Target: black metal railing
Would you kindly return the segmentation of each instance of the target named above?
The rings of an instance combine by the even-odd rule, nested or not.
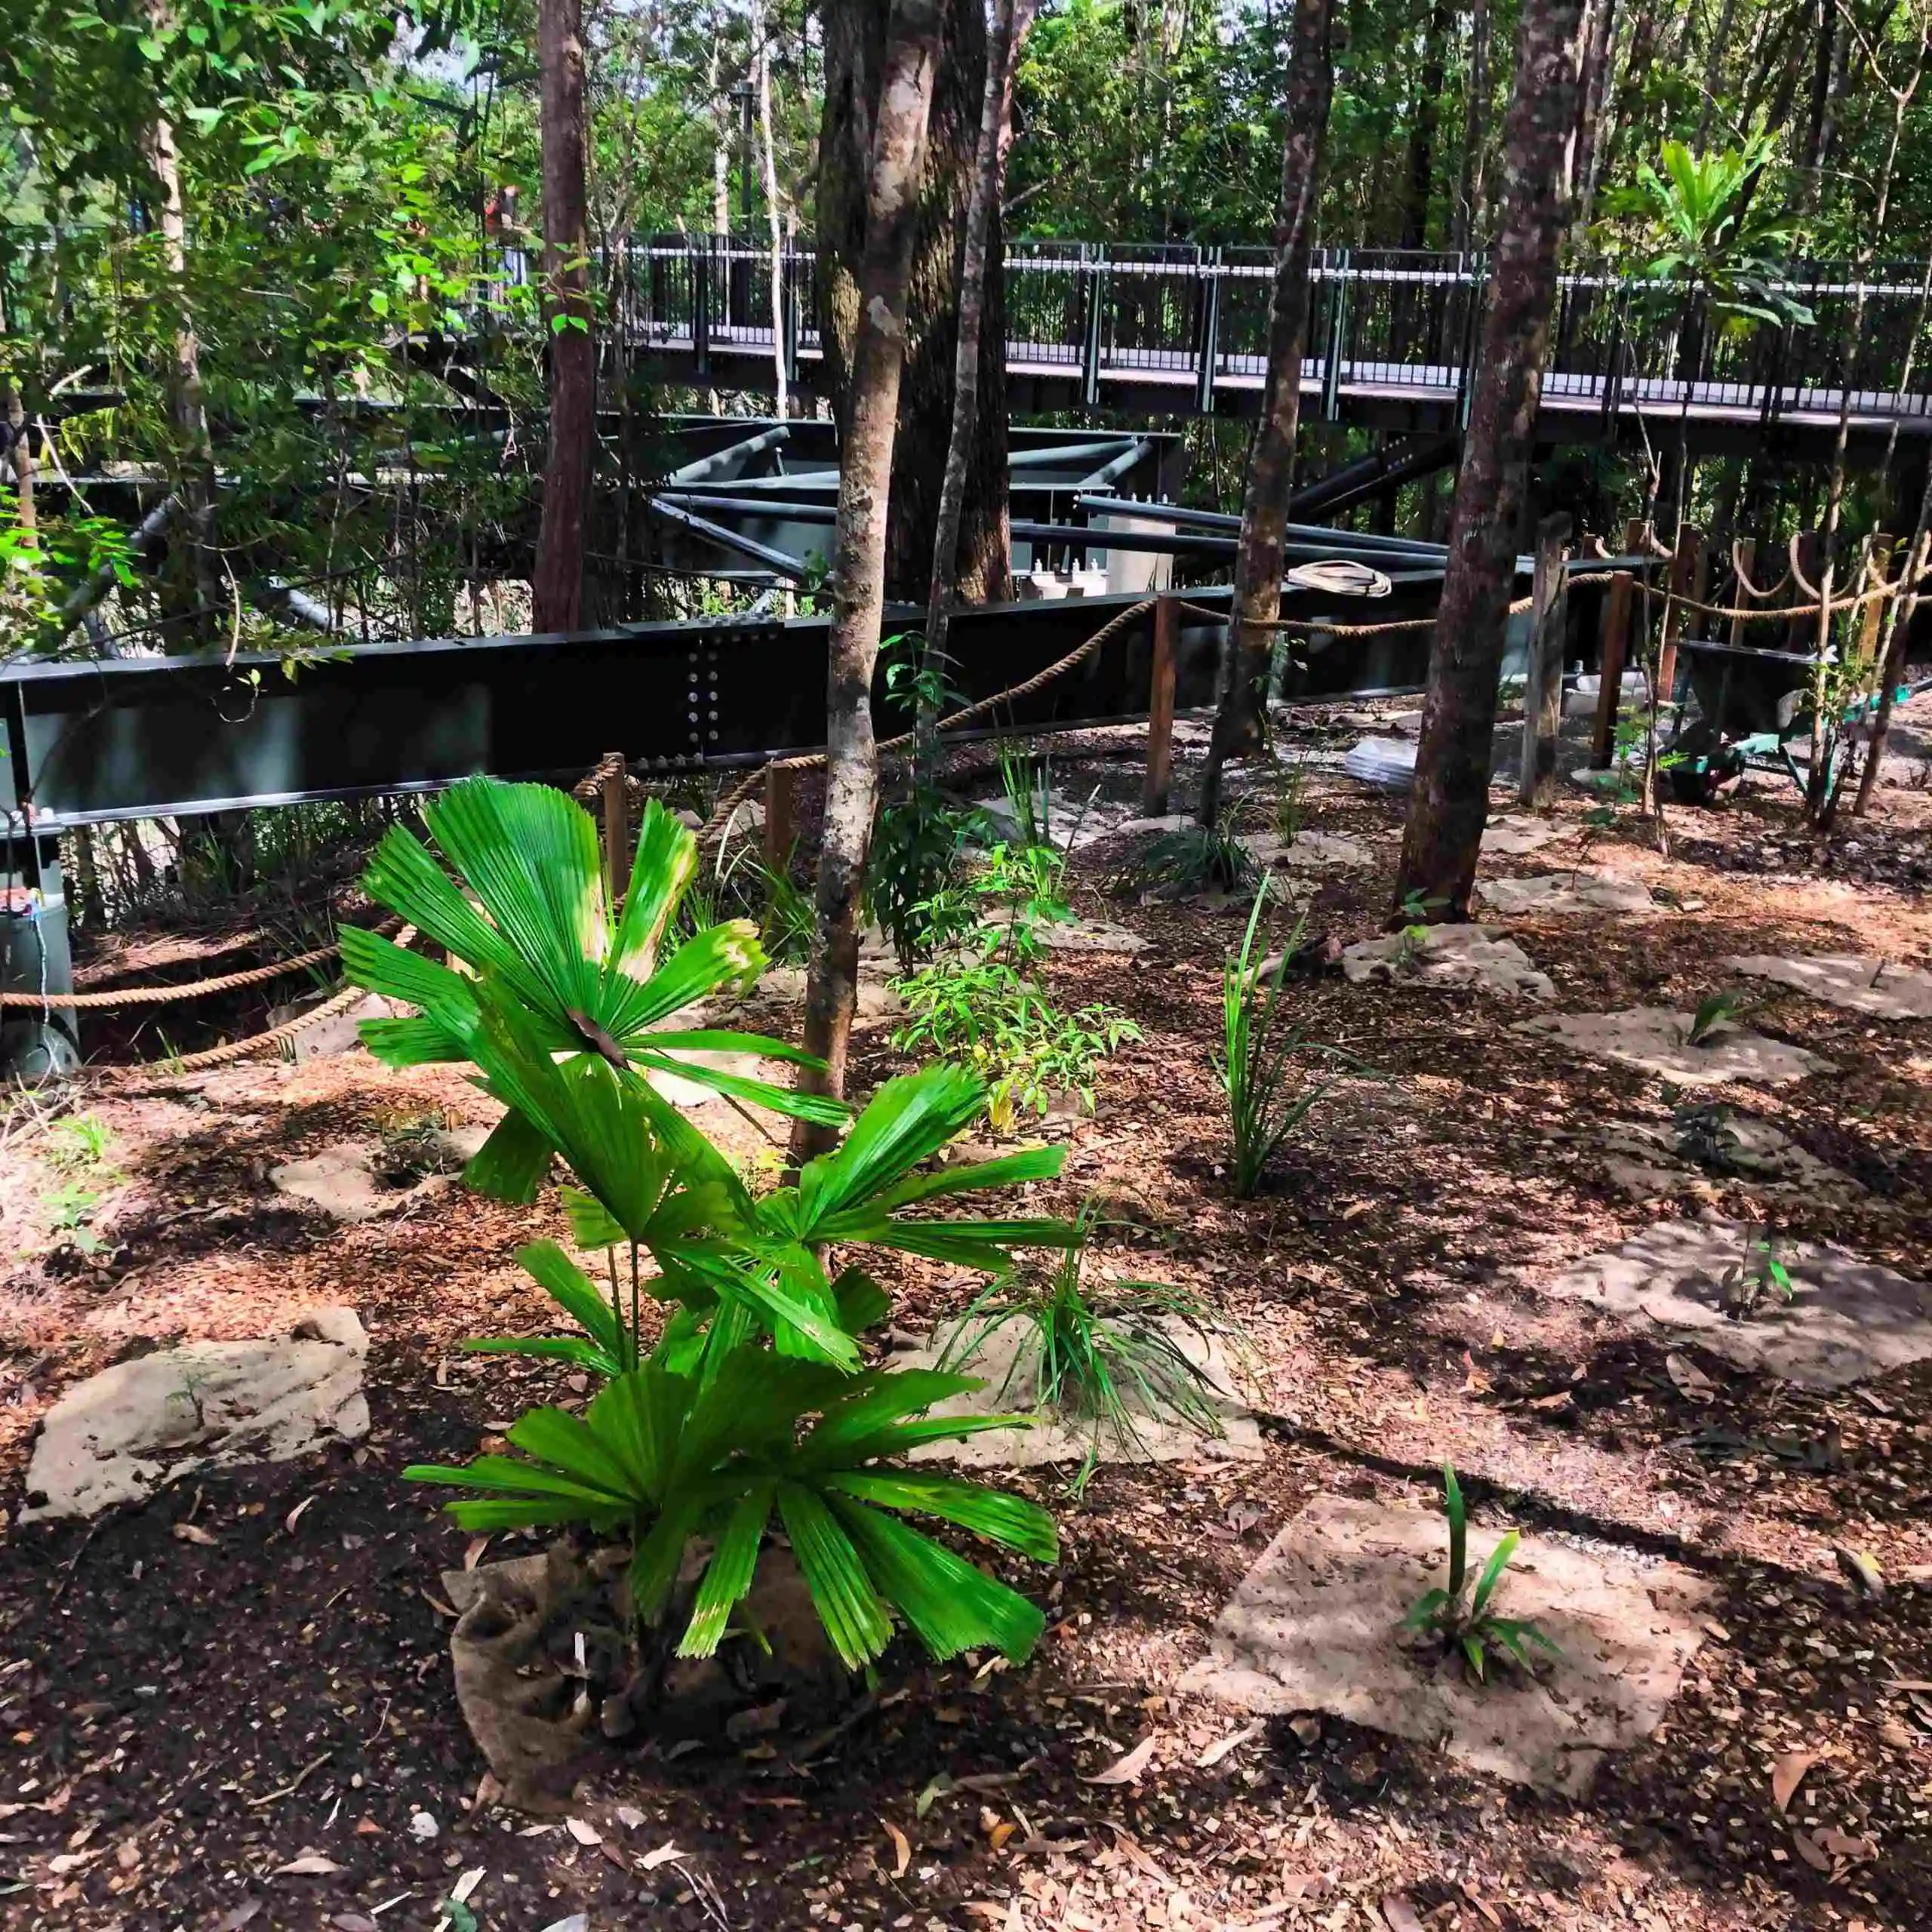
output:
[[[1767,423],[1793,413],[1835,414],[1847,379],[1859,415],[1932,414],[1932,349],[1921,270],[1868,270],[1858,328],[1851,328],[1860,293],[1847,264],[1794,264],[1780,288],[1810,314],[1810,321],[1742,325],[1676,284],[1607,271],[1581,271],[1562,277],[1543,394],[1551,406],[1669,414],[1686,405],[1698,415],[1734,413]],[[1004,297],[1009,368],[1016,372],[1075,377],[1089,402],[1111,383],[1173,388],[1177,409],[1212,408],[1217,389],[1258,386],[1264,374],[1272,255],[1267,248],[1113,244],[1025,238],[1007,245]],[[1466,406],[1488,270],[1482,255],[1378,249],[1318,251],[1304,385],[1331,417],[1355,392],[1408,392]],[[776,304],[769,236],[746,233],[639,237],[608,278],[614,316],[635,346],[689,351],[705,379],[783,350],[789,374],[818,351],[817,263],[808,237],[786,245]]]

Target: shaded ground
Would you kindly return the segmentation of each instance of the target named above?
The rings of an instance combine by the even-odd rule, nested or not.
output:
[[[1932,1220],[1932,1027],[1874,1022],[1774,989],[1751,1023],[1826,1056],[1842,1070],[1776,1093],[1724,1093],[1863,1189],[1766,1192],[1684,1163],[1661,1198],[1632,1198],[1607,1174],[1601,1124],[1669,1124],[1659,1084],[1509,1031],[1529,1009],[1478,995],[1309,980],[1294,992],[1297,1023],[1374,1069],[1338,1086],[1256,1201],[1231,1199],[1209,1052],[1219,1035],[1220,962],[1241,912],[1142,906],[1106,890],[1131,839],[1082,851],[1081,900],[1154,942],[1134,958],[1061,958],[1055,982],[1131,1012],[1146,1035],[1109,1065],[1049,1205],[1099,1192],[1114,1219],[1105,1258],[1126,1272],[1193,1285],[1244,1322],[1261,1357],[1266,1461],[1103,1472],[1077,1504],[1048,1472],[1021,1484],[1060,1509],[1067,1551],[1057,1574],[1008,1573],[1050,1604],[1051,1635],[1024,1671],[888,1660],[872,1704],[830,1742],[779,1734],[731,1753],[641,1760],[574,1801],[577,1829],[494,1807],[451,1697],[440,1571],[464,1561],[466,1540],[393,1476],[408,1461],[460,1457],[539,1395],[574,1399],[567,1378],[457,1356],[462,1337],[543,1323],[510,1251],[561,1220],[554,1196],[525,1213],[435,1186],[388,1217],[340,1229],[275,1194],[268,1171],[334,1141],[481,1118],[476,1096],[449,1071],[387,1074],[361,1055],[106,1086],[78,1103],[111,1137],[97,1160],[17,1112],[0,1152],[0,1228],[16,1260],[0,1285],[0,1501],[17,1508],[34,1422],[64,1386],[127,1350],[182,1338],[264,1335],[317,1302],[353,1305],[371,1332],[371,1437],[354,1453],[180,1484],[141,1511],[0,1541],[0,1882],[5,1922],[27,1927],[430,1927],[459,1875],[483,1869],[469,1902],[485,1927],[533,1932],[583,1910],[592,1925],[1072,1927],[1407,1924],[1450,1927],[1922,1926],[1932,1890],[1932,1365],[1833,1397],[1807,1395],[1690,1351],[1709,1389],[1681,1387],[1661,1341],[1539,1292],[1558,1268],[1667,1214],[1758,1218],[1922,1276]],[[1491,1786],[1420,1749],[1309,1719],[1267,1723],[1204,1764],[1247,1720],[1171,1691],[1246,1567],[1312,1494],[1423,1500],[1447,1455],[1485,1518],[1675,1558],[1717,1585],[1709,1637],[1665,1727],[1574,1804]],[[1563,840],[1494,870],[1524,875],[1586,862],[1630,873],[1658,897],[1654,914],[1504,920],[1571,1010],[1698,1003],[1731,952],[1866,950],[1922,964],[1932,955],[1932,798],[1906,789],[1823,848],[1764,779],[1724,811],[1675,814],[1672,857],[1584,827],[1581,799],[1559,803]],[[1400,807],[1323,772],[1307,786],[1309,823],[1371,841],[1374,868],[1321,875],[1310,925],[1349,942],[1382,925]],[[964,1285],[914,1263],[893,1278],[906,1327],[958,1306]],[[1839,1546],[1869,1551],[1889,1579],[1883,1602],[1859,1605],[1833,1560]],[[1131,740],[1083,764],[1078,785],[1131,795],[1139,772]],[[1134,1786],[1082,1781],[1150,1735],[1153,1760]],[[1774,1758],[1817,1755],[1786,1814],[1771,1798]],[[856,1059],[863,1084],[895,1069],[886,1032],[867,1032]]]

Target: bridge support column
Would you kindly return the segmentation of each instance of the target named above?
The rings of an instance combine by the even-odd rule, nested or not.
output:
[[[40,996],[69,993],[73,990],[64,883],[55,838],[32,836],[0,842],[0,991]],[[35,1081],[71,1072],[80,1065],[75,1009],[51,1005],[0,1007],[0,1075]]]

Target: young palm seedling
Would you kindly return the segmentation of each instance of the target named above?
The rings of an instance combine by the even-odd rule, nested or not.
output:
[[[940,1365],[944,1372],[973,1364],[994,1337],[1017,1324],[1023,1331],[997,1397],[1025,1401],[1088,1435],[1087,1457],[1074,1485],[1076,1494],[1084,1487],[1105,1443],[1129,1453],[1145,1452],[1147,1426],[1172,1426],[1217,1438],[1225,1432],[1215,1381],[1204,1363],[1207,1344],[1229,1327],[1201,1297],[1172,1284],[1142,1281],[1088,1284],[1085,1240],[1094,1222],[1084,1213],[1078,1223],[1080,1244],[1060,1251],[1045,1277],[998,1279],[975,1298],[952,1328]],[[1200,1359],[1184,1345],[1189,1334],[1202,1344]]]
[[[1753,1009],[1753,1004],[1742,991],[1727,989],[1706,996],[1696,1009],[1687,1035],[1687,1044],[1700,1048],[1712,1044],[1721,1029],[1734,1023]]]
[[[1534,1643],[1553,1655],[1559,1654],[1556,1644],[1532,1620],[1500,1617],[1492,1607],[1494,1597],[1520,1541],[1520,1533],[1512,1527],[1496,1544],[1466,1599],[1468,1573],[1466,1507],[1453,1467],[1444,1463],[1444,1509],[1449,1527],[1449,1574],[1446,1586],[1427,1591],[1412,1607],[1402,1622],[1404,1629],[1432,1632],[1447,1651],[1460,1651],[1478,1683],[1488,1681],[1490,1663],[1496,1656],[1505,1656],[1527,1671],[1531,1666],[1526,1646]]]
[[[1143,888],[1175,897],[1211,890],[1230,891],[1244,889],[1254,881],[1260,869],[1254,857],[1238,837],[1235,814],[1228,813],[1214,826],[1190,825],[1156,838],[1133,868],[1131,878]]]
[[[1734,1318],[1747,1319],[1766,1303],[1775,1297],[1787,1303],[1794,1299],[1796,1288],[1780,1251],[1780,1241],[1774,1230],[1768,1228],[1747,1238],[1743,1259],[1725,1271],[1720,1283],[1724,1311]]]

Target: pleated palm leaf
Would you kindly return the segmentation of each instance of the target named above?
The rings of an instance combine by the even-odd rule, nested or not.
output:
[[[714,1654],[752,1580],[774,1517],[789,1540],[818,1613],[840,1657],[854,1669],[878,1657],[891,1638],[895,1613],[940,1660],[989,1644],[1018,1662],[1031,1653],[1044,1620],[1028,1600],[898,1518],[909,1511],[937,1518],[1046,1563],[1057,1558],[1052,1519],[1035,1503],[956,1478],[893,1468],[891,1461],[923,1443],[1016,1424],[1014,1417],[928,1418],[931,1406],[977,1386],[969,1379],[930,1371],[874,1371],[850,1378],[823,1364],[780,1358],[753,1343],[734,1348],[709,1379],[672,1372],[654,1359],[610,1381],[580,1417],[549,1407],[530,1411],[508,1432],[512,1454],[484,1456],[462,1467],[414,1466],[406,1478],[471,1492],[447,1507],[461,1527],[478,1531],[577,1524],[632,1538],[632,1589],[641,1615],[659,1622],[672,1598],[686,1544],[701,1537],[712,1546],[678,1651],[690,1657]]]
[[[743,1052],[810,1066],[820,1063],[787,1043],[732,1029],[665,1026],[663,1021],[724,987],[749,984],[766,963],[754,925],[743,919],[713,924],[666,955],[663,942],[700,867],[695,838],[655,799],[646,804],[620,917],[608,905],[594,820],[574,800],[548,786],[475,778],[455,786],[426,808],[424,820],[436,854],[400,826],[385,835],[365,876],[365,889],[470,969],[468,974],[419,956],[371,932],[345,930],[343,964],[351,981],[420,1009],[415,1017],[365,1021],[361,1036],[375,1055],[394,1067],[469,1059],[462,1020],[475,1008],[475,976],[487,976],[523,1011],[532,1044],[546,1054],[598,1056],[617,1067],[676,1075],[737,1100],[814,1121],[837,1124],[848,1116],[841,1105],[686,1058],[694,1051]],[[528,1200],[540,1182],[549,1154],[522,1118],[502,1122],[478,1161],[491,1191]]]

